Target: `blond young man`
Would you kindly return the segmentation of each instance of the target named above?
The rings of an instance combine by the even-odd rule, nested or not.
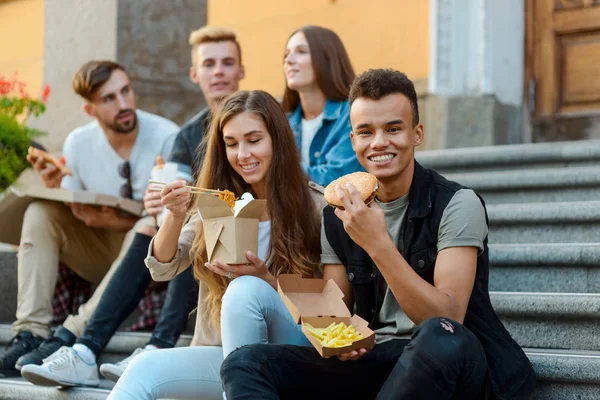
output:
[[[96,359],[119,326],[139,301],[150,279],[150,274],[144,263],[150,242],[156,232],[153,228],[152,232],[137,233],[128,252],[112,277],[96,310],[83,333],[72,348],[64,348],[54,354],[48,362],[41,365],[25,365],[22,370],[23,376],[32,383],[51,386],[64,385],[97,385],[99,381]],[[226,28],[205,27],[191,33],[190,40],[192,47],[192,65],[190,69],[190,79],[200,87],[209,105],[183,125],[175,141],[173,151],[168,160],[177,164],[180,178],[193,182],[194,169],[200,164],[201,155],[197,150],[205,131],[209,125],[210,113],[224,97],[238,90],[238,83],[244,76],[240,48],[235,33]],[[185,272],[169,282],[166,299],[158,322],[147,345],[138,349],[130,356],[118,363],[100,365],[100,371],[107,379],[118,380],[131,360],[140,353],[154,349],[174,347],[185,325],[187,318],[197,299],[197,294],[193,289],[194,281],[191,267]],[[149,192],[144,199],[149,214],[157,214],[161,211],[160,192]],[[123,282],[135,282],[132,287],[123,288]],[[61,364],[69,367],[60,368]]]
[[[18,258],[18,294],[16,320],[13,324],[15,336],[0,357],[0,370],[12,370],[19,358],[36,349],[49,337],[52,314],[51,302],[57,278],[59,260],[89,282],[100,285],[90,300],[79,308],[78,314],[69,316],[62,327],[53,336],[53,347],[71,343],[83,330],[98,303],[105,285],[103,278],[118,261],[120,253],[124,252],[137,225],[142,226],[147,222],[107,207],[99,208],[81,204],[65,204],[47,201],[33,201],[25,212]],[[139,200],[143,198],[155,157],[159,155],[166,157],[170,153],[178,126],[167,119],[136,109],[134,93],[124,67],[112,61],[90,61],[82,66],[74,76],[73,90],[85,100],[83,110],[95,120],[69,133],[63,145],[63,154],[73,175],[65,177],[60,170],[40,159],[28,158],[40,176],[45,186],[51,188],[61,187],[72,190],[87,190],[98,193],[128,197]]]

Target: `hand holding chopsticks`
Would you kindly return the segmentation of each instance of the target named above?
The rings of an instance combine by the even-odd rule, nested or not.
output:
[[[195,194],[202,193],[222,194],[226,192],[227,191],[223,191],[203,188],[192,186],[187,185],[183,187],[185,187],[191,189],[191,193]],[[149,180],[150,183],[158,186],[152,186],[148,188],[148,190],[153,191],[162,191],[162,189],[169,183],[165,182],[157,181],[153,180]]]
[[[233,209],[235,205],[235,201],[236,199],[234,193],[228,190],[219,190],[209,189],[192,186],[185,185],[181,185],[182,189],[183,188],[191,189],[189,193],[194,194],[212,194],[218,197],[223,200]],[[149,187],[148,190],[153,191],[162,191],[165,186],[173,184],[174,183],[169,184],[165,182],[150,180],[149,182],[154,185],[158,185],[160,186]],[[164,201],[163,199],[163,204],[167,206]]]

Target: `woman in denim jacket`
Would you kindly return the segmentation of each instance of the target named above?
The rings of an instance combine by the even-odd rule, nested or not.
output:
[[[305,26],[292,33],[287,44],[284,57],[284,70],[286,81],[286,87],[283,98],[283,107],[286,112],[299,149],[303,168],[311,180],[321,185],[326,185],[341,176],[355,171],[362,170],[352,149],[349,135],[351,131],[349,116],[348,92],[355,74],[344,46],[339,37],[331,30],[317,26]]]

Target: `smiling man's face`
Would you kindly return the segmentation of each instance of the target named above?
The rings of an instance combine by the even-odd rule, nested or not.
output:
[[[404,94],[394,93],[377,100],[359,97],[352,104],[350,114],[352,129],[351,137],[353,148],[360,163],[368,172],[376,176],[380,182],[392,181],[398,179],[413,162],[415,149],[423,140],[423,129],[421,124],[413,125],[413,114],[410,101]]]

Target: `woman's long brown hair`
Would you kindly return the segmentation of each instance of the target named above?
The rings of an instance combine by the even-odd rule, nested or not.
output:
[[[338,101],[347,100],[350,87],[355,77],[355,73],[345,48],[341,40],[337,34],[329,29],[313,25],[307,25],[293,32],[290,37],[300,31],[304,33],[309,47],[317,84],[328,100]],[[285,112],[293,112],[299,105],[300,101],[298,92],[291,89],[286,85],[282,104]]]
[[[267,264],[272,274],[276,276],[282,273],[293,273],[308,277],[314,276],[320,264],[320,224],[317,211],[309,193],[308,179],[301,167],[298,152],[292,132],[287,119],[280,105],[271,95],[263,91],[239,91],[226,98],[213,116],[209,133],[203,144],[206,150],[205,156],[196,185],[199,187],[233,191],[238,198],[245,192],[252,192],[251,188],[235,171],[228,161],[223,136],[223,128],[232,118],[244,112],[252,113],[262,120],[272,140],[273,152],[270,166],[266,175],[266,201],[271,223],[270,248]],[[228,278],[215,274],[204,266],[207,261],[207,252],[202,227],[198,225],[192,247],[195,277],[205,283],[208,289],[207,304],[208,317],[219,329],[220,321],[221,300],[229,282]]]

